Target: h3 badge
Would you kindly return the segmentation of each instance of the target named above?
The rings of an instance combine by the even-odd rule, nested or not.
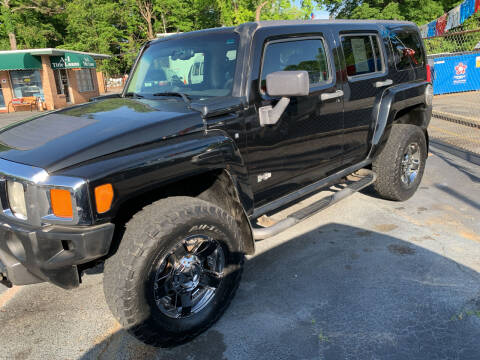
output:
[[[270,172],[266,172],[266,173],[261,174],[257,176],[257,182],[259,183],[263,181],[268,180],[270,177],[271,179],[272,174]]]

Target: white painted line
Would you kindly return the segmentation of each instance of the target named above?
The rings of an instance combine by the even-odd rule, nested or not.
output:
[[[1,308],[7,304],[16,294],[20,291],[21,287],[15,286],[14,287],[7,289],[4,293],[0,294],[0,308]]]

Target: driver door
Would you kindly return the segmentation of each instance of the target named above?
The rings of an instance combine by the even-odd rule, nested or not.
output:
[[[290,97],[290,103],[278,122],[274,125],[260,126],[258,115],[247,123],[249,170],[250,183],[254,193],[255,207],[260,206],[318,180],[341,167],[343,147],[343,95],[341,82],[337,83],[335,64],[334,44],[331,34],[327,32],[317,33],[306,36],[269,39],[268,29],[261,35],[259,52],[263,54],[258,65],[258,79],[254,84],[256,114],[261,106],[275,105],[279,99],[270,97],[266,92],[266,76],[270,73],[278,71],[305,70],[309,73],[310,92],[308,96]]]

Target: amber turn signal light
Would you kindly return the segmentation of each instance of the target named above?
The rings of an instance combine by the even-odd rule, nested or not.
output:
[[[113,188],[111,184],[105,184],[96,187],[94,191],[95,193],[96,208],[98,213],[104,213],[110,210],[112,203],[114,195]]]
[[[73,209],[70,191],[61,189],[51,189],[50,192],[51,204],[53,213],[56,217],[63,218],[73,218]]]

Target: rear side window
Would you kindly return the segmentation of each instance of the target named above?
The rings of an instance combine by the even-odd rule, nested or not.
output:
[[[424,65],[424,57],[423,48],[419,37],[416,32],[397,32],[399,33],[392,32],[390,36],[390,40],[394,51],[396,67],[399,70],[405,70],[414,67],[420,67]]]
[[[383,72],[383,62],[377,35],[346,35],[341,38],[346,63],[346,67],[348,76],[353,76],[377,73],[378,72]]]
[[[330,76],[325,48],[322,39],[307,39],[294,41],[272,42],[267,45],[264,53],[263,64],[261,74],[261,91],[263,94],[266,90],[266,78],[268,74],[278,71],[288,71],[303,70],[308,71],[311,87],[320,84],[325,83],[330,81]]]

